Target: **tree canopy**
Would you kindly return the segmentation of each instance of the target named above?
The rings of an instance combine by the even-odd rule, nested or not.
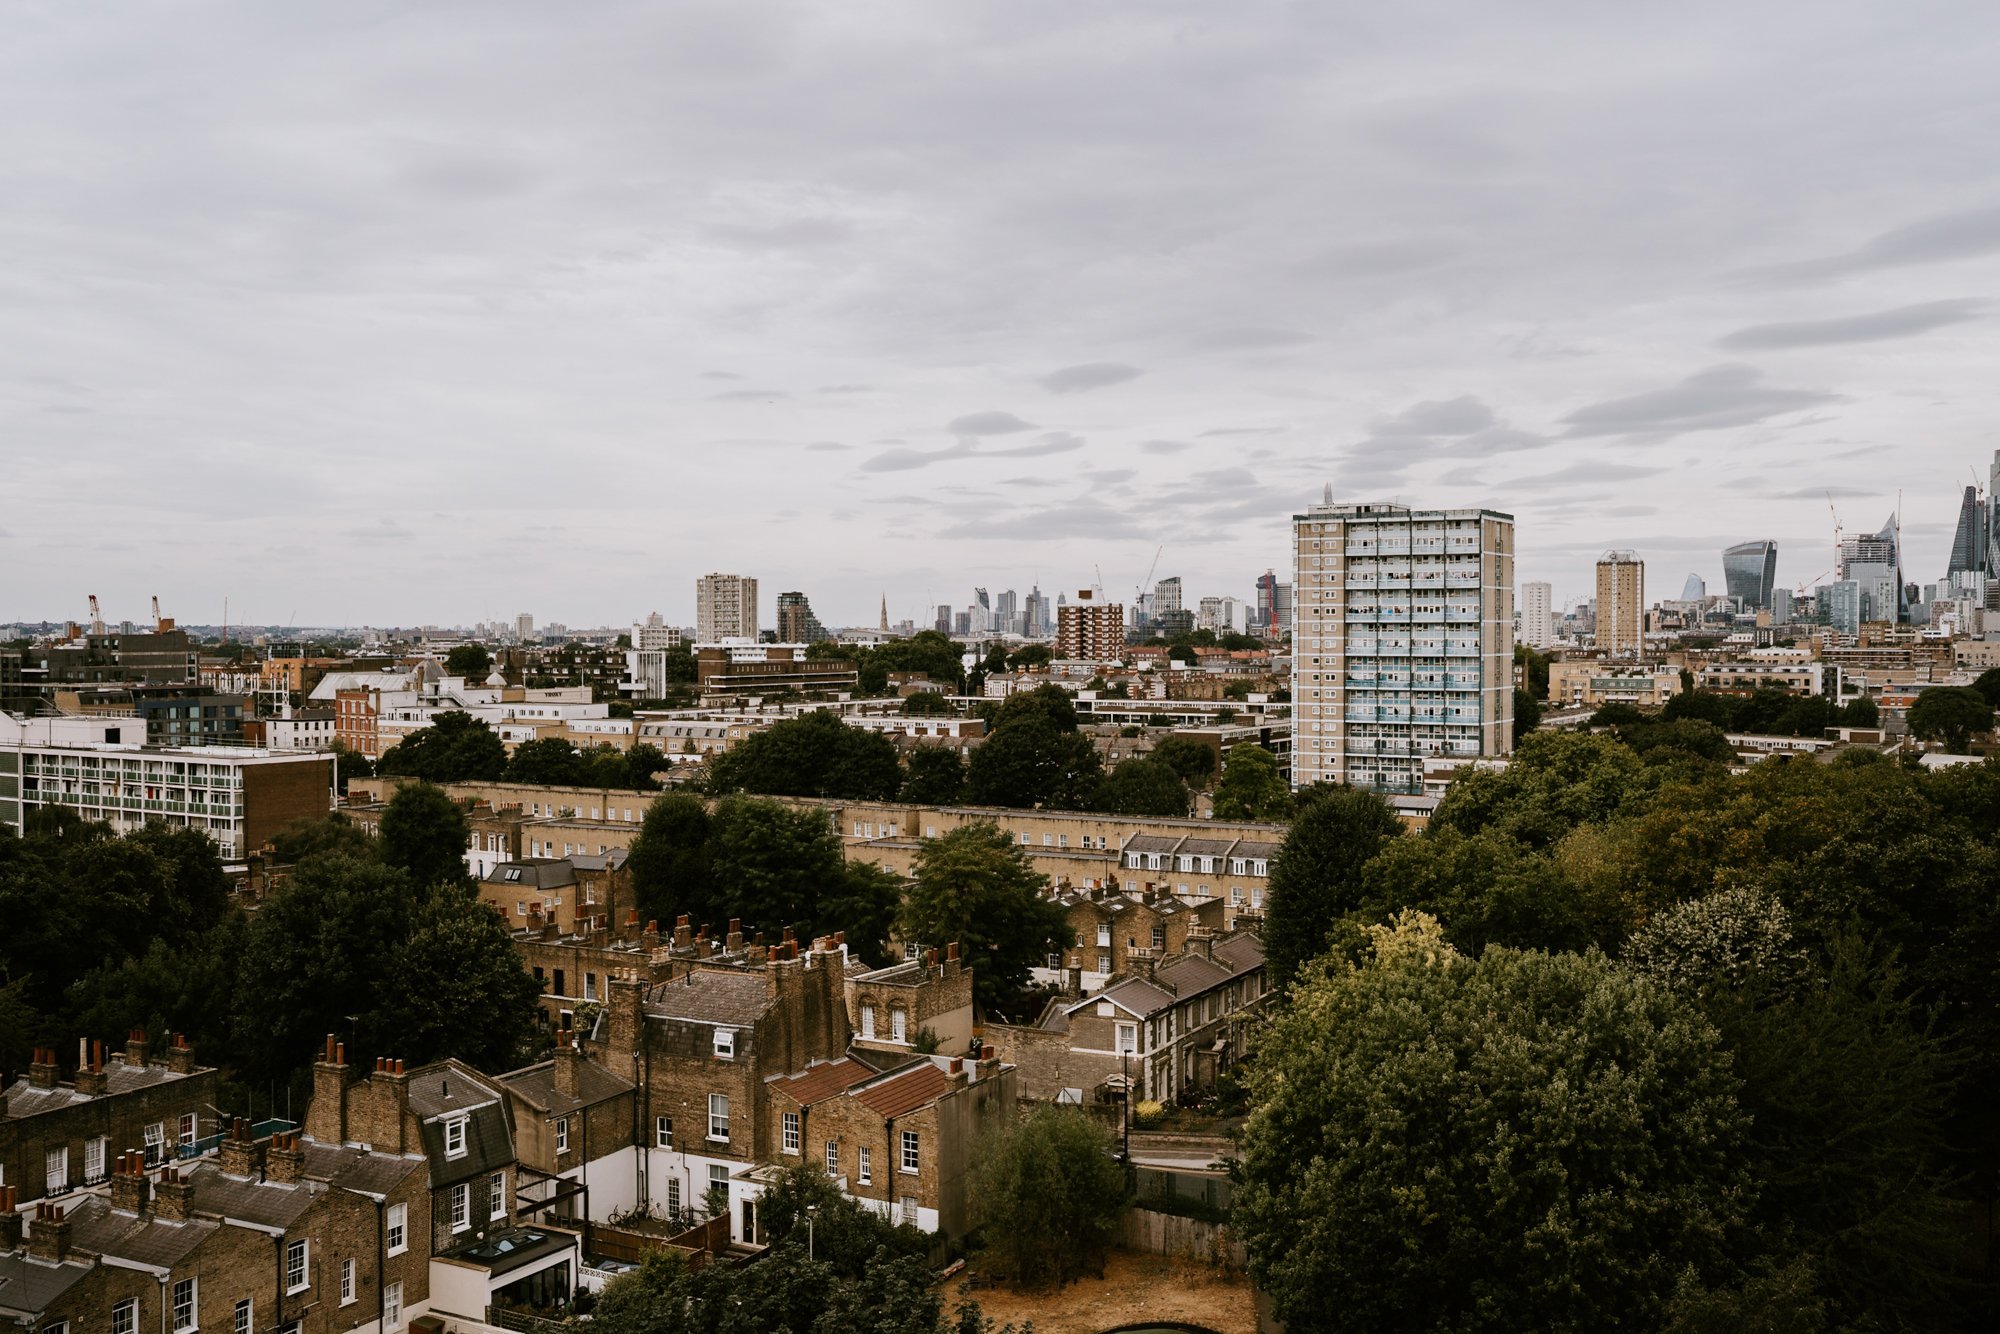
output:
[[[974,968],[977,996],[989,1010],[1011,1006],[1034,968],[1045,958],[1049,941],[1063,937],[1067,917],[1045,894],[1047,882],[1007,833],[989,823],[964,825],[921,843],[915,859],[913,879],[896,918],[897,936],[907,942],[935,948],[958,941],[966,964]]]
[[[1214,791],[1214,814],[1216,819],[1271,821],[1285,820],[1291,813],[1293,806],[1292,794],[1275,757],[1255,743],[1242,742],[1231,746],[1225,758],[1221,778]]]
[[[484,645],[472,643],[457,646],[448,652],[445,662],[445,670],[452,676],[466,678],[476,684],[482,684],[491,673],[493,662],[491,655]]]
[[[901,803],[923,805],[951,805],[959,800],[964,786],[966,767],[957,750],[949,746],[923,746],[909,755],[904,781],[896,799]]]
[[[1973,688],[1933,686],[1923,690],[1908,710],[1907,719],[1911,734],[1921,739],[1939,741],[1950,753],[1963,754],[1969,750],[1972,736],[1993,730],[1994,708],[1983,692]]]
[[[1000,1134],[996,1142],[982,1146],[974,1160],[969,1195],[977,1202],[989,1252],[1016,1281],[1032,1286],[1063,1283],[1101,1269],[1104,1254],[1113,1240],[1125,1201],[1125,1171],[1114,1157],[1110,1132],[1102,1123],[1073,1107],[1043,1105]]]
[[[1187,785],[1173,767],[1155,758],[1135,756],[1120,763],[1104,778],[1093,804],[1093,809],[1119,815],[1183,818],[1188,816],[1192,799]]]
[[[1330,947],[1329,933],[1342,916],[1361,906],[1363,869],[1401,829],[1398,819],[1378,795],[1361,789],[1341,788],[1315,797],[1293,821],[1269,870],[1266,969],[1271,985],[1278,990],[1288,986],[1301,965]]]
[[[465,858],[470,836],[466,814],[457,801],[439,787],[427,782],[401,784],[385,808],[380,821],[380,854],[385,862],[404,871],[420,887],[462,882],[469,876]]]
[[[866,800],[893,800],[903,780],[895,744],[885,735],[848,725],[830,711],[816,710],[759,731],[709,762],[709,788],[716,793],[740,792],[781,796],[818,796]]]
[[[967,771],[962,800],[972,805],[1071,810],[1089,809],[1098,795],[1102,764],[1091,742],[1071,727],[1065,730],[1047,711],[1031,706],[1010,716],[1003,708],[1001,721],[972,755]]]
[[[376,769],[383,775],[416,777],[432,783],[500,780],[505,770],[508,758],[505,745],[486,722],[461,711],[452,710],[435,715],[430,725],[409,734],[381,756]]]

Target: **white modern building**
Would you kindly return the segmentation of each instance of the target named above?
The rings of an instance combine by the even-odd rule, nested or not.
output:
[[[1249,607],[1240,599],[1224,596],[1208,596],[1200,599],[1197,615],[1197,628],[1206,629],[1218,634],[1247,632]]]
[[[1555,642],[1556,634],[1552,598],[1552,584],[1545,582],[1531,581],[1520,584],[1520,642],[1537,650],[1545,649]]]
[[[1293,631],[1293,783],[1341,782],[1389,793],[1421,794],[1427,757],[1490,758],[1511,754],[1513,717],[1514,527],[1512,516],[1487,509],[1417,510],[1391,504],[1334,504],[1329,500],[1293,517],[1295,592]]]
[[[722,573],[710,573],[697,579],[697,615],[696,638],[699,643],[711,643],[732,639],[756,640],[758,636],[758,587],[756,578]]]

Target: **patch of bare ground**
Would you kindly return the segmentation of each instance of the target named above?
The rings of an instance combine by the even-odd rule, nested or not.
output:
[[[948,1307],[954,1308],[962,1295],[972,1297],[997,1324],[1033,1322],[1035,1334],[1096,1334],[1122,1326],[1150,1322],[1192,1323],[1225,1334],[1257,1334],[1254,1300],[1248,1280],[1240,1275],[1226,1275],[1206,1265],[1164,1256],[1114,1251],[1107,1257],[1104,1278],[1092,1277],[1044,1291],[1016,1291],[1005,1285],[964,1287],[967,1273],[956,1275],[942,1286]],[[967,1272],[977,1275],[981,1271],[976,1259]]]

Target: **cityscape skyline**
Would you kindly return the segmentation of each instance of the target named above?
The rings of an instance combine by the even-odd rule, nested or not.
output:
[[[1602,549],[1635,549],[1671,588],[1740,541],[1774,539],[1786,586],[1833,565],[1828,491],[1851,528],[1903,503],[1909,577],[1943,577],[1959,492],[1991,448],[1997,396],[1985,297],[2000,278],[2000,207],[1966,180],[1957,128],[1992,104],[1987,61],[2000,16],[1969,10],[1944,29],[1886,12],[1683,7],[1668,38],[1640,16],[1512,6],[1439,25],[1251,4],[1220,26],[1206,6],[1163,4],[1103,11],[931,8],[847,20],[813,8],[609,6],[584,27],[540,7],[496,8],[475,48],[452,15],[302,5],[199,33],[168,12],[50,9],[0,52],[11,109],[40,148],[0,158],[0,249],[14,278],[0,428],[19,450],[0,527],[0,618],[71,614],[89,593],[160,597],[190,620],[341,623],[424,623],[535,606],[571,620],[615,623],[643,607],[689,621],[692,575],[721,567],[808,592],[825,620],[870,625],[886,588],[896,620],[1016,569],[1057,590],[1098,567],[1121,598],[1163,541],[1191,590],[1229,594],[1284,558],[1286,517],[1331,482],[1341,502],[1492,506],[1516,516],[1521,575],[1582,596]]]

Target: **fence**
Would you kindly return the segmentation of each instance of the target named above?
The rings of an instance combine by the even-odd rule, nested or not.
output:
[[[1226,1225],[1203,1220],[1158,1212],[1136,1204],[1124,1213],[1118,1243],[1126,1249],[1184,1259],[1223,1269],[1243,1269],[1247,1263],[1243,1244],[1232,1236]]]

